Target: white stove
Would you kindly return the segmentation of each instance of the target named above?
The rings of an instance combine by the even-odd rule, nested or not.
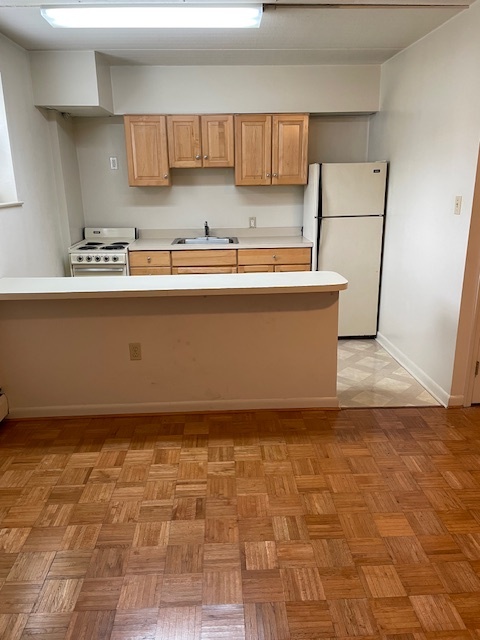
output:
[[[100,276],[129,275],[128,252],[128,246],[136,239],[136,228],[84,228],[84,240],[71,246],[68,251],[71,276]]]

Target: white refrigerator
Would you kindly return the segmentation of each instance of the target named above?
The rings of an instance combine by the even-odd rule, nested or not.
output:
[[[309,166],[309,176],[304,195],[303,235],[314,243],[312,269],[338,272],[348,280],[348,289],[340,293],[339,306],[339,337],[375,336],[377,332],[380,280],[383,240],[387,162],[366,162],[362,163],[335,163],[313,164]]]

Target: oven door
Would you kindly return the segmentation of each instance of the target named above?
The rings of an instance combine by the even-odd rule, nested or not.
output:
[[[80,264],[71,265],[71,275],[75,277],[116,276],[128,275],[127,269],[127,265]]]

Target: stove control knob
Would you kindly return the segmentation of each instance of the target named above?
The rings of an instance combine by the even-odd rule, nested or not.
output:
[[[104,256],[103,259],[106,263],[107,262],[109,261],[109,256]]]
[[[78,256],[77,259],[78,262],[82,262],[83,260],[83,256]]]
[[[113,256],[112,258],[113,262],[117,262],[119,260],[118,256]]]
[[[92,261],[92,257],[90,256],[86,256],[86,260],[87,262],[91,262]]]
[[[100,256],[95,256],[95,260],[96,262],[100,262],[101,259]]]

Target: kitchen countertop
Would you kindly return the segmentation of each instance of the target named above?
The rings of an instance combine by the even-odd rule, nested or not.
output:
[[[93,298],[170,297],[203,296],[221,296],[290,293],[326,293],[346,289],[348,284],[345,278],[337,273],[326,271],[310,271],[306,272],[288,272],[241,274],[220,274],[169,276],[128,276],[84,278],[42,278],[0,278],[0,301],[29,300],[48,300]]]
[[[133,242],[129,247],[129,251],[144,251],[179,250],[232,249],[295,248],[311,248],[314,244],[302,236],[297,235],[287,236],[240,236],[237,234],[225,234],[228,235],[235,235],[238,239],[238,244],[172,244],[176,237],[184,237],[179,235],[166,238],[141,238]],[[195,237],[190,235],[186,237]]]

